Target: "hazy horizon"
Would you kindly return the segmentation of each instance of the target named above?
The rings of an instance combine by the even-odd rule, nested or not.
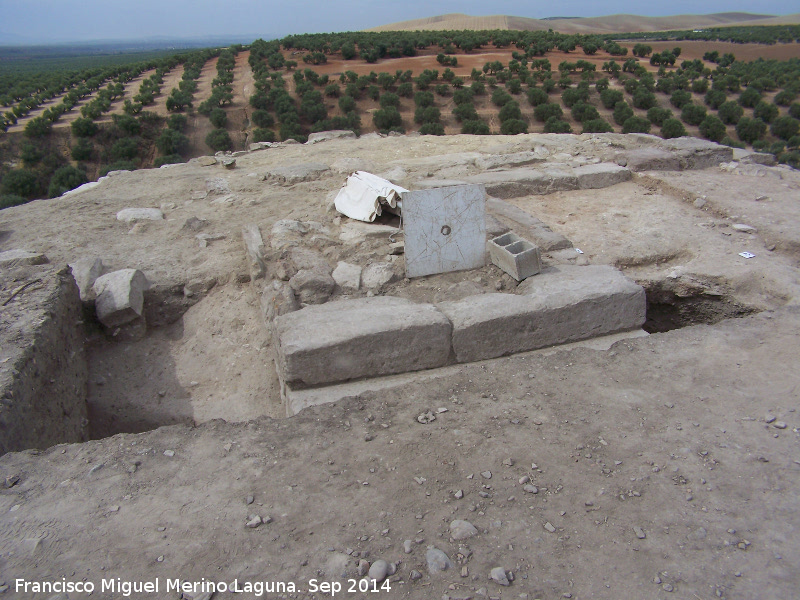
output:
[[[391,23],[452,13],[462,13],[475,16],[504,15],[535,18],[558,17],[592,17],[626,13],[642,16],[669,16],[683,14],[708,14],[726,12],[747,12],[759,14],[784,15],[799,11],[796,3],[785,0],[766,0],[755,6],[744,0],[711,0],[703,3],[700,11],[696,1],[678,0],[667,5],[634,3],[629,0],[610,0],[600,3],[583,0],[564,0],[554,11],[550,6],[520,6],[519,2],[499,0],[490,4],[491,10],[485,10],[486,3],[473,0],[411,0],[401,3],[377,3],[366,0],[349,0],[337,3],[305,0],[282,4],[260,0],[230,0],[227,4],[209,0],[139,0],[135,3],[116,0],[0,0],[0,14],[4,15],[0,29],[0,45],[70,43],[139,40],[150,38],[180,39],[210,37],[274,38],[296,33],[308,33],[361,30]]]

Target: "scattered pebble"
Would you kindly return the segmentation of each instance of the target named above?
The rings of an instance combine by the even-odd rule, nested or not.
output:
[[[173,450],[165,450],[163,454],[168,457],[174,457],[175,453],[175,451]]]
[[[258,515],[249,515],[247,518],[246,527],[254,529],[259,527],[262,523],[262,518]]]
[[[426,553],[426,560],[429,573],[433,575],[447,570],[453,567],[453,564],[449,558],[444,552],[433,546],[429,546]]]
[[[413,544],[412,540],[405,540],[403,544],[403,548],[405,553],[407,554],[411,553],[413,548]]]
[[[432,422],[436,420],[436,416],[430,410],[425,413],[420,414],[417,418],[417,421],[421,424],[427,424]]]
[[[633,529],[638,539],[646,539],[646,534],[642,528],[634,525]]]
[[[363,577],[367,575],[370,569],[370,563],[364,559],[360,559],[358,566],[358,573],[359,577]]]
[[[254,503],[254,498],[252,495],[248,495],[246,498],[246,505],[250,505]]]
[[[787,424],[782,421],[778,421],[773,424],[774,428],[783,430],[787,428]]]
[[[451,522],[450,527],[450,534],[452,539],[457,540],[463,540],[474,536],[478,534],[478,531],[472,524],[464,520],[458,519]]]
[[[488,471],[485,471],[481,472],[481,476],[485,478],[486,479],[491,479],[492,477],[492,472],[487,470]]]
[[[667,592],[672,592],[674,591],[674,587],[670,584],[669,583],[665,583],[662,585],[662,589]]]
[[[556,529],[550,522],[545,522],[544,527],[548,532],[553,533],[557,530]]]
[[[410,573],[410,578],[413,582],[422,578],[422,574],[420,572],[416,570],[412,570]]]
[[[510,582],[507,576],[505,569],[501,567],[495,567],[490,571],[489,577],[494,581],[500,585],[505,586],[509,586]]]
[[[371,565],[368,571],[368,577],[372,580],[374,580],[378,583],[382,583],[388,575],[389,569],[389,565],[386,560],[379,559]]]
[[[528,493],[535,494],[537,494],[539,490],[538,489],[535,485],[528,484],[523,487],[523,490]]]
[[[518,480],[518,482],[521,486],[530,482],[530,477],[526,475],[522,477]]]
[[[464,497],[464,493],[463,490],[458,490],[454,493],[454,497],[457,499],[461,499]]]

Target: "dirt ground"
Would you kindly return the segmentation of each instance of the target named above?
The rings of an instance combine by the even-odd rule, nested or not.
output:
[[[652,311],[672,311],[673,328],[599,350],[582,347],[556,348],[450,368],[443,375],[309,409],[284,419],[266,329],[251,285],[240,234],[243,224],[258,223],[268,246],[271,227],[279,218],[320,222],[335,240],[342,224],[328,202],[348,174],[336,162],[352,158],[412,189],[432,179],[456,179],[478,172],[474,158],[544,148],[551,163],[581,164],[594,159],[608,161],[652,138],[616,135],[588,136],[525,135],[509,137],[449,136],[365,137],[306,146],[297,144],[239,155],[235,170],[196,163],[121,174],[78,194],[0,212],[0,248],[44,251],[54,265],[96,255],[112,268],[139,267],[153,283],[152,297],[174,312],[139,343],[107,340],[96,327],[88,330],[90,428],[97,441],[4,455],[0,460],[0,479],[16,483],[0,490],[0,589],[23,600],[53,596],[15,589],[16,580],[94,582],[93,598],[120,598],[119,591],[100,590],[103,580],[160,582],[159,592],[134,594],[138,598],[180,598],[168,582],[277,582],[296,590],[263,595],[270,598],[324,598],[311,580],[341,582],[345,588],[334,597],[475,598],[791,598],[800,585],[797,389],[800,384],[797,206],[800,175],[781,166],[646,173],[613,187],[511,199],[583,249],[583,262],[615,265],[647,289]],[[476,271],[397,282],[389,291],[420,301],[445,296],[464,282],[493,289],[503,273],[491,265]],[[386,592],[347,593],[348,579],[358,580],[358,562],[382,559],[397,565]],[[257,176],[277,167],[313,162],[335,166],[320,178],[288,186]],[[165,221],[129,226],[114,218],[125,207],[162,207]],[[191,216],[208,221],[201,232],[222,236],[202,247],[184,224]],[[425,555],[430,545],[446,553],[453,567],[431,574]],[[459,518],[476,526],[474,537],[452,540],[450,523]],[[496,566],[514,575],[508,588],[488,578]],[[324,251],[329,259],[363,250],[332,244]],[[206,281],[208,293],[185,297],[184,285]],[[239,594],[226,591],[213,598],[257,598],[256,591]],[[430,409],[437,419],[423,426],[416,417]],[[376,245],[363,260],[381,260],[384,252]],[[738,223],[756,228],[751,234],[732,227]],[[247,528],[257,514],[266,523]]]

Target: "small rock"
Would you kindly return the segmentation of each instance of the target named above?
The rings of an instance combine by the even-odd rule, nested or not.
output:
[[[364,559],[360,559],[358,566],[358,573],[359,577],[363,577],[367,575],[370,569],[370,563]]]
[[[410,578],[413,582],[422,578],[422,574],[420,572],[416,570],[412,570],[410,573]]]
[[[29,252],[25,250],[16,249],[0,252],[0,267],[8,269],[19,266],[32,266],[44,264],[49,262],[48,258],[42,253]]]
[[[468,577],[469,575],[469,570],[467,566],[462,566],[461,571],[461,577]]]
[[[426,553],[426,560],[429,573],[433,575],[447,570],[453,567],[453,564],[447,555],[442,551],[433,546],[429,546]]]
[[[20,478],[18,474],[14,474],[12,475],[6,476],[4,484],[6,488],[10,488],[17,484],[19,482]]]
[[[662,585],[662,589],[667,592],[672,592],[674,591],[674,587],[670,584],[669,583],[665,583]]]
[[[417,417],[417,421],[422,424],[427,424],[432,422],[436,420],[436,418],[432,411],[427,411],[426,413],[422,413]]]
[[[461,499],[464,497],[464,493],[463,490],[458,490],[454,493],[454,497],[457,499]]]
[[[646,539],[646,534],[642,528],[634,525],[633,529],[638,539]]]
[[[368,571],[368,577],[372,580],[374,580],[378,583],[382,583],[386,578],[388,574],[389,569],[389,565],[386,561],[381,559],[374,562],[370,567]]]
[[[263,521],[259,515],[249,515],[246,523],[246,527],[255,529],[261,525]]]
[[[776,421],[776,417],[772,415],[770,415],[765,418],[765,422],[768,424],[770,424]]]
[[[508,466],[512,466],[516,463],[515,462],[513,458],[507,458],[503,461],[503,465]]]
[[[509,586],[510,582],[507,576],[504,568],[500,567],[495,567],[490,571],[489,577],[494,581],[500,585],[505,586]]]
[[[782,421],[778,421],[773,424],[774,428],[783,430],[787,428],[787,424]]]
[[[204,156],[197,159],[197,163],[201,166],[211,166],[217,164],[216,158],[209,156]]]
[[[236,164],[236,159],[232,157],[226,157],[221,160],[221,164],[227,169],[231,169],[235,168]]]
[[[478,534],[478,530],[470,523],[467,521],[458,519],[451,522],[450,527],[450,534],[452,539],[457,540],[463,540],[474,536]]]
[[[537,494],[539,490],[538,489],[535,485],[529,485],[524,485],[523,489],[525,492],[533,494]]]
[[[411,540],[405,540],[403,543],[403,547],[404,551],[406,554],[410,554],[412,552],[413,546],[413,541]]]
[[[126,208],[116,213],[116,220],[128,223],[132,223],[138,221],[156,221],[164,219],[164,215],[161,210],[154,208]]]
[[[548,532],[553,533],[557,530],[556,529],[550,522],[545,522],[544,527]]]
[[[175,455],[175,451],[173,450],[165,450],[163,454],[168,457],[174,457]]]
[[[530,482],[530,477],[526,475],[524,476],[522,476],[518,481],[519,484],[522,485],[526,484]]]
[[[480,475],[486,479],[491,479],[492,477],[492,472],[490,471],[483,471]]]
[[[250,505],[254,503],[254,497],[251,495],[250,495],[246,497],[246,505]]]
[[[693,204],[696,208],[701,209],[706,205],[706,199],[702,198],[696,198]]]

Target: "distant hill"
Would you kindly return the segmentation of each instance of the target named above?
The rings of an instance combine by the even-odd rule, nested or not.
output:
[[[503,15],[483,16],[476,17],[457,13],[394,23],[370,29],[369,31],[459,30],[470,29],[553,30],[564,33],[617,33],[657,31],[743,25],[770,25],[800,23],[800,14],[781,16],[767,15],[738,12],[729,12],[704,15],[680,15],[660,17],[651,17],[623,14],[600,17],[579,18],[575,17],[553,17],[545,19],[536,19]]]

